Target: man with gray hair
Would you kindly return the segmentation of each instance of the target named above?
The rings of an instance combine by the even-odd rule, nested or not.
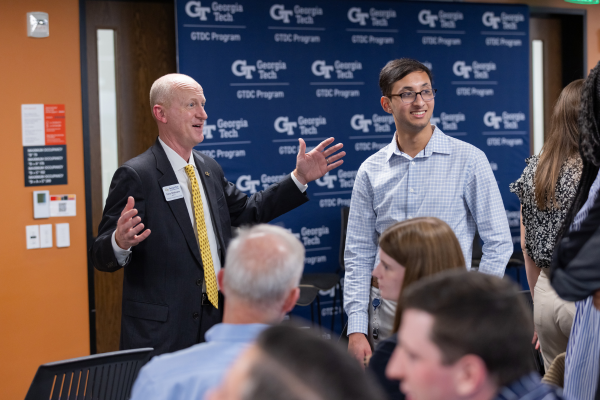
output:
[[[270,324],[281,322],[285,315],[294,307],[299,295],[299,284],[304,265],[304,247],[291,233],[280,227],[262,224],[248,229],[243,228],[230,245],[227,252],[226,268],[220,270],[218,276],[219,285],[226,299],[224,310],[223,322],[212,327],[206,334],[207,341],[174,353],[157,356],[142,368],[133,388],[131,399],[201,399],[207,390],[218,385],[224,373],[237,356]]]

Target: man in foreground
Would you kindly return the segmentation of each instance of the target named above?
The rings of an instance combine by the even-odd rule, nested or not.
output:
[[[533,328],[531,311],[514,285],[510,282],[482,274],[450,271],[442,273],[418,282],[408,288],[402,296],[403,311],[401,327],[398,333],[398,344],[386,369],[387,377],[401,381],[400,388],[410,400],[551,400],[562,398],[549,386],[540,383],[540,377],[534,370],[531,358],[531,339]]]
[[[206,390],[218,384],[227,368],[243,349],[271,323],[278,323],[294,307],[299,295],[298,286],[304,265],[304,247],[291,233],[280,227],[267,225],[258,225],[249,229],[242,229],[238,237],[232,240],[227,252],[226,267],[219,272],[219,284],[226,299],[224,310],[223,322],[212,327],[206,334],[207,341],[177,352],[156,357],[143,367],[133,387],[132,400],[171,399],[202,399]]]
[[[513,248],[508,222],[497,183],[485,154],[470,144],[446,135],[430,122],[434,107],[436,90],[432,85],[431,73],[425,65],[413,59],[398,59],[390,62],[381,70],[379,84],[382,94],[380,101],[383,110],[393,116],[396,130],[390,144],[368,158],[360,167],[353,187],[345,249],[345,263],[344,308],[348,315],[349,352],[360,361],[371,356],[371,347],[391,335],[396,302],[381,298],[376,277],[372,280],[372,271],[379,262],[377,254],[379,236],[393,223],[416,217],[438,217],[451,227],[459,241],[469,270],[471,261],[473,240],[477,229],[483,242],[483,254],[479,268],[480,272],[502,277]]]
[[[155,81],[150,92],[150,103],[159,134],[155,144],[143,154],[128,161],[115,172],[96,239],[90,250],[91,261],[98,270],[112,272],[124,267],[123,296],[120,349],[154,347],[154,354],[176,351],[204,341],[205,331],[222,320],[223,301],[216,279],[224,259],[225,251],[232,235],[231,226],[268,222],[308,201],[306,194],[307,183],[320,177],[342,163],[344,152],[333,154],[343,146],[339,144],[326,149],[334,139],[325,140],[309,153],[305,153],[306,145],[301,138],[295,170],[281,181],[249,197],[227,180],[221,167],[211,158],[192,149],[204,139],[203,128],[208,117],[205,111],[206,100],[202,87],[190,77],[182,74],[168,74]]]

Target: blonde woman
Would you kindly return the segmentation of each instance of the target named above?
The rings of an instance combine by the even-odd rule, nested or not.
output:
[[[446,270],[455,269],[465,269],[465,260],[459,242],[451,228],[442,220],[432,217],[420,217],[403,221],[390,226],[381,236],[379,240],[379,255],[380,261],[373,272],[373,276],[377,281],[382,298],[397,302],[393,332],[397,332],[400,324],[402,307],[400,301],[402,291],[411,284],[421,279]],[[369,363],[369,369],[373,371],[391,399],[403,399],[404,395],[399,390],[398,381],[388,380],[385,376],[385,370],[388,361],[396,345],[396,334],[381,342],[376,349]]]

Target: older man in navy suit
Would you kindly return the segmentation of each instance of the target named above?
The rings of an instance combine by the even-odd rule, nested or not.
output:
[[[128,161],[117,170],[112,181],[98,235],[90,250],[92,260],[97,270],[113,272],[124,267],[123,299],[120,348],[154,347],[154,354],[176,351],[204,341],[204,332],[222,320],[223,299],[218,290],[216,276],[224,262],[225,249],[232,236],[231,226],[267,222],[308,201],[306,193],[307,183],[319,178],[343,163],[342,143],[329,147],[334,139],[328,138],[307,154],[305,142],[299,138],[299,151],[294,171],[278,183],[249,197],[226,179],[220,165],[211,158],[192,149],[204,139],[203,130],[207,115],[204,109],[206,101],[202,87],[190,77],[182,74],[169,74],[155,81],[150,92],[152,114],[158,126],[159,136],[153,146],[141,155]]]

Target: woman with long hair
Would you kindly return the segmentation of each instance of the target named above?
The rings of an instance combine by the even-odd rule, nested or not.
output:
[[[402,291],[411,284],[421,279],[449,269],[465,269],[466,265],[459,242],[451,228],[442,220],[432,217],[419,217],[396,223],[383,232],[379,240],[379,263],[373,271],[373,276],[376,280],[382,297],[387,300],[397,301],[397,306],[393,328],[394,333],[398,331],[401,319],[402,307],[400,300]],[[391,399],[404,399],[403,395],[399,390],[398,382],[388,380],[385,376],[385,368],[396,345],[397,335],[393,335],[378,345],[369,363],[369,369],[373,371]]]
[[[548,134],[540,156],[534,155],[526,159],[527,165],[519,179],[510,185],[510,190],[519,197],[521,204],[521,245],[524,256],[527,279],[534,302],[534,322],[536,334],[539,340],[545,367],[547,370],[555,357],[566,350],[575,311],[574,303],[563,301],[552,288],[549,279],[549,270],[556,241],[575,196],[582,171],[582,162],[579,156],[579,132],[578,119],[583,80],[573,81],[563,89],[554,107]]]

